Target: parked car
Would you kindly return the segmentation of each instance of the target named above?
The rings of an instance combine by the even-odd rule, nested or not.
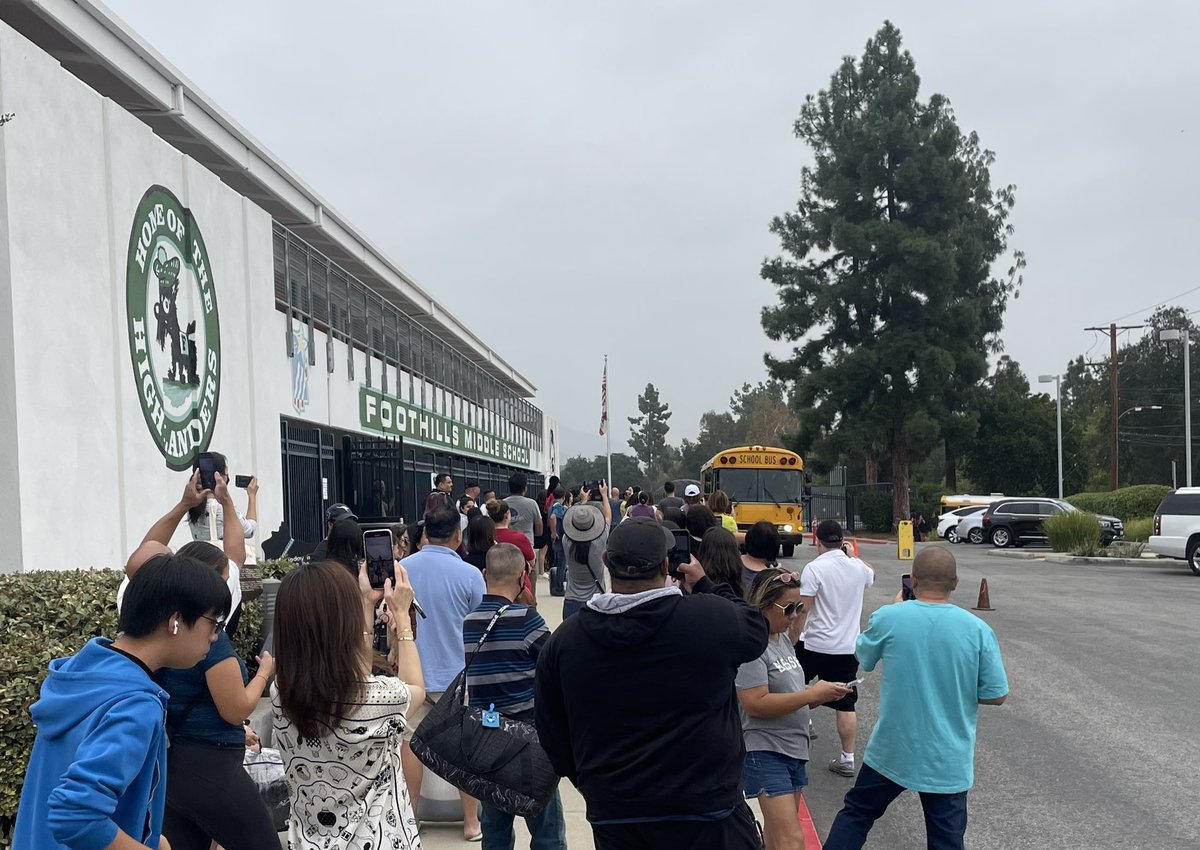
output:
[[[1017,498],[1002,500],[988,507],[982,515],[982,535],[996,547],[1021,546],[1033,542],[1045,542],[1046,538],[1043,523],[1048,517],[1065,512],[1078,512],[1078,508],[1062,500],[1047,498]],[[1114,540],[1124,538],[1124,527],[1122,521],[1115,517],[1098,515],[1101,535],[1101,544],[1106,546]]]
[[[962,519],[975,514],[981,514],[986,509],[987,505],[975,505],[951,510],[939,515],[937,530],[938,536],[952,542],[957,542],[957,536],[956,529]]]
[[[983,544],[985,540],[982,524],[983,511],[962,518],[955,530],[955,539],[951,542],[960,543],[968,542],[974,544]]]
[[[1154,518],[1153,531],[1148,543],[1148,549],[1158,555],[1187,561],[1194,574],[1200,576],[1200,487],[1185,487],[1173,491],[1166,496],[1157,509]]]

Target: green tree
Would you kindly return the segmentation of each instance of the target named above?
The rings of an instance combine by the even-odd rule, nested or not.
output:
[[[741,445],[743,432],[738,422],[731,413],[711,411],[702,414],[700,421],[700,429],[696,441],[685,438],[681,441],[680,454],[680,477],[698,478],[701,466],[722,449]]]
[[[630,446],[648,474],[652,472],[661,473],[671,459],[665,437],[670,430],[668,422],[672,414],[667,403],[660,401],[658,390],[653,384],[648,383],[644,391],[638,398],[638,406],[641,416],[627,418],[631,427]]]
[[[964,455],[965,466],[972,479],[986,492],[1000,492],[1012,495],[1057,495],[1057,458],[1056,403],[1049,394],[1030,395],[1030,383],[1017,363],[1006,356],[1002,358],[980,397],[978,413],[979,426],[976,438]],[[1064,495],[1076,492],[1084,480],[1080,472],[1064,464]],[[1078,451],[1077,439],[1064,421],[1064,458]]]
[[[561,465],[560,478],[567,488],[578,486],[583,483],[607,478],[607,459],[605,455],[598,455],[590,459],[583,456],[576,456],[568,459]],[[613,480],[609,485],[623,487],[635,484],[642,484],[644,476],[636,458],[624,453],[613,453],[612,458],[612,470]]]
[[[896,516],[908,515],[909,464],[931,451],[954,412],[944,389],[951,384],[968,387],[984,378],[1008,298],[1019,286],[1020,256],[1004,280],[992,275],[993,262],[1006,250],[1014,188],[992,188],[989,170],[994,155],[981,148],[977,135],[961,133],[948,100],[937,93],[921,102],[913,57],[901,48],[901,33],[889,22],[867,43],[862,59],[846,58],[826,89],[806,99],[794,133],[811,148],[816,163],[801,170],[801,197],[794,210],[772,220],[771,231],[780,238],[783,255],[763,262],[761,275],[779,288],[779,306],[764,308],[762,319],[768,338],[796,342],[791,359],[765,358],[771,377],[794,385],[796,408],[804,411],[796,445],[828,459],[850,442],[835,436],[844,425],[860,432],[849,441],[886,446],[890,459]]]

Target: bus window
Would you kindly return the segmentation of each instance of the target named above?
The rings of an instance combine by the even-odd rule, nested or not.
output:
[[[781,470],[764,469],[759,471],[760,483],[761,501],[774,501],[782,504],[793,503],[800,503],[803,497],[803,473],[797,469]]]
[[[732,502],[736,503],[745,502],[760,502],[758,483],[759,470],[753,469],[736,469],[726,468],[720,470],[717,476],[717,486],[727,494]]]

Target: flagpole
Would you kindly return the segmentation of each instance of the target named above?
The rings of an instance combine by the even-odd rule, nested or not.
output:
[[[611,442],[611,421],[605,429],[606,444],[607,470],[606,484],[609,489],[613,486],[612,477]],[[604,367],[605,383],[607,387],[607,364],[608,356],[606,353]],[[603,494],[605,499],[610,498],[610,492]]]

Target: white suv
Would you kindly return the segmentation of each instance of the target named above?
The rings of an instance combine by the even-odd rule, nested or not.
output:
[[[1158,555],[1186,560],[1192,572],[1200,577],[1200,487],[1184,487],[1169,493],[1159,505],[1154,518],[1153,535],[1149,538],[1148,549]]]

